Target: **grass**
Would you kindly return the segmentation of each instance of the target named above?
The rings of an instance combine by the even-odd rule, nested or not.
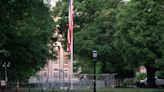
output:
[[[107,89],[97,89],[97,92],[164,92],[164,89],[154,89],[140,88],[109,88]],[[31,89],[31,91],[30,92],[93,92],[93,89],[84,89],[82,90],[83,89],[75,90],[68,90],[70,91],[64,90],[43,90],[43,91],[40,89]],[[22,92],[28,92],[30,91],[27,89],[23,91],[19,91]]]

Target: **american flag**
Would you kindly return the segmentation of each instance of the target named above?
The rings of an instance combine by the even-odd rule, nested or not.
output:
[[[70,54],[71,49],[71,45],[74,45],[72,44],[73,38],[73,21],[74,13],[73,8],[74,10],[73,4],[73,0],[69,0],[69,11],[68,22],[68,26],[67,39],[67,50]]]

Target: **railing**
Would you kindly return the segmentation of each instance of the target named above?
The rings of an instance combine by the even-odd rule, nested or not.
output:
[[[36,90],[41,90],[37,92],[44,92],[44,90],[51,90],[53,91],[55,89],[61,89],[65,90],[72,89],[92,89],[94,85],[93,75],[91,74],[82,74],[77,76],[76,75],[76,79],[74,76],[74,80],[62,80],[64,79],[60,80],[57,80],[52,77],[47,78],[43,79],[44,78],[39,78],[39,80],[35,80],[32,82],[21,82],[20,81],[19,86],[16,84],[10,84],[6,87],[1,87],[0,92],[3,92],[4,89],[6,90],[4,92],[30,92],[31,89]],[[116,79],[114,74],[98,74],[100,75],[96,75],[96,87],[99,88],[105,88],[121,86],[123,84]],[[74,83],[71,86],[71,81]],[[36,77],[42,77],[40,76],[36,75],[38,76]],[[13,91],[10,91],[11,90]]]

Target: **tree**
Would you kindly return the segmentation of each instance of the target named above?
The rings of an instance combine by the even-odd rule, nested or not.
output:
[[[80,25],[81,30],[77,32],[74,37],[75,39],[74,38],[75,53],[80,57],[83,59],[83,63],[85,63],[91,59],[92,59],[92,50],[96,49],[98,52],[98,56],[97,60],[99,65],[102,66],[97,70],[102,70],[98,73],[118,73],[119,77],[121,77],[121,78],[133,76],[133,70],[127,67],[125,67],[126,65],[123,60],[121,56],[119,54],[117,50],[113,45],[113,35],[115,32],[115,23],[116,25],[115,17],[117,13],[117,7],[121,4],[122,4],[120,0],[103,0],[105,1],[100,0],[97,0],[93,1],[87,1],[83,3],[84,6],[82,10],[79,10],[79,12],[82,12],[81,15],[77,15],[79,16],[78,19],[81,19],[81,17],[85,16],[83,20],[84,21],[86,16],[86,18],[88,17],[90,18],[86,19],[87,22],[82,23],[85,25]],[[93,8],[94,6],[94,10]]]
[[[161,68],[157,63],[162,62],[163,56],[163,45],[164,23],[164,16],[163,5],[157,1],[151,0],[131,0],[126,4],[120,7],[117,17],[117,32],[115,33],[116,41],[115,39],[115,44],[117,48],[124,59],[127,63],[128,64],[134,67],[139,67],[137,66],[143,65],[146,67],[147,71],[147,81],[148,87],[155,87],[155,80],[154,75],[155,77],[155,72]]]
[[[1,52],[0,53],[0,60],[1,58],[0,64],[2,65],[4,61],[5,62],[11,62],[11,65],[9,69],[9,75],[10,80],[14,81],[19,80],[23,80],[27,79],[42,67],[45,63],[47,58],[48,52],[47,44],[49,41],[50,36],[51,32],[51,23],[52,21],[50,15],[49,8],[43,4],[44,3],[40,0],[11,0],[1,0],[0,3],[0,12],[1,10],[0,19],[0,48]],[[1,65],[0,73],[1,72],[3,76],[3,69]]]
[[[75,8],[74,27],[74,58],[80,62],[76,65],[78,65],[82,67],[83,73],[92,73],[91,69],[90,68],[92,65],[92,50],[96,49],[98,52],[97,65],[99,73],[116,73],[116,72],[123,77],[131,76],[134,74],[132,73],[128,73],[130,74],[126,73],[130,71],[134,71],[127,67],[123,67],[126,65],[123,60],[121,56],[119,54],[117,50],[113,45],[113,35],[115,32],[115,26],[116,22],[115,17],[117,13],[117,7],[121,4],[122,4],[121,0],[86,0],[76,0],[74,3]],[[62,32],[66,33],[67,27],[67,12],[68,14],[67,7],[68,5],[66,1],[62,1],[57,4],[57,6],[54,10],[54,16],[59,16],[62,18],[55,24],[59,24],[61,26]]]

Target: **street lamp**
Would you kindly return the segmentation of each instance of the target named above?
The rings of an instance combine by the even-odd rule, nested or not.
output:
[[[97,52],[98,51],[94,50],[93,49],[92,56],[94,60],[94,92],[96,92],[96,62],[97,56]]]
[[[94,59],[98,58],[97,57],[97,51],[95,49],[92,53],[93,60]]]
[[[8,62],[4,62],[2,66],[3,67],[5,68],[5,81],[7,82],[8,81],[7,72],[7,68],[11,66],[9,65],[12,63]]]

